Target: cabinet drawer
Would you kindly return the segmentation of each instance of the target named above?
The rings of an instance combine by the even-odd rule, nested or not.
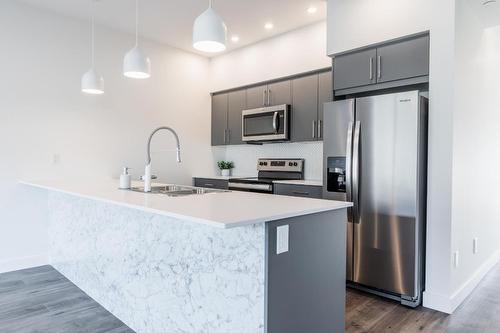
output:
[[[201,178],[194,178],[193,180],[194,186],[199,187],[210,188],[226,190],[228,189],[228,181],[226,180],[217,179]]]
[[[322,199],[322,187],[320,186],[296,185],[288,184],[274,184],[274,194],[301,197],[315,198]]]

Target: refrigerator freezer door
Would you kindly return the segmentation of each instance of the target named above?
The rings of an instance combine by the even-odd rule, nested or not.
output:
[[[359,136],[359,174],[353,176],[359,185],[359,205],[354,208],[357,219],[354,224],[354,282],[393,293],[412,296],[416,296],[416,263],[418,252],[416,245],[417,181],[419,98],[418,92],[407,92],[395,94],[361,98],[356,100],[356,120],[360,125],[354,137]]]
[[[350,195],[352,191],[350,187],[351,179],[350,180],[352,153],[352,134],[354,119],[354,113],[355,99],[325,103],[324,110],[324,126],[323,145],[324,157],[323,178],[325,183],[323,187],[323,198],[327,199],[343,201],[350,200]],[[347,241],[347,259],[346,274],[347,280],[352,281],[353,273],[353,235],[352,210],[348,208]],[[338,164],[332,165],[332,161],[337,162],[342,161],[345,171],[345,192],[335,192],[328,183],[329,177],[331,178],[331,169]]]

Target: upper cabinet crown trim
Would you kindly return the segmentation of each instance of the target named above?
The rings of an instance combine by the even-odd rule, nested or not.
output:
[[[332,71],[332,66],[318,69],[300,73],[282,77],[277,78],[265,81],[258,82],[241,86],[223,90],[216,91],[211,93],[212,97],[214,95],[232,92],[237,90],[246,89],[254,87],[276,83],[283,81],[290,80],[306,76]]]

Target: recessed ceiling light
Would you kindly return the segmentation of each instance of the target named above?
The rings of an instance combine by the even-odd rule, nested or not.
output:
[[[308,8],[307,11],[309,14],[315,14],[317,11],[317,7],[312,6]]]
[[[234,34],[231,38],[231,41],[236,43],[237,42],[239,41],[239,36],[235,35]]]
[[[274,28],[274,27],[273,23],[269,22],[265,24],[264,27],[265,29],[270,30]]]

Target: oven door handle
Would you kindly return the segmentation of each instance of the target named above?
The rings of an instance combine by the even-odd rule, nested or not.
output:
[[[279,129],[279,112],[274,112],[273,119],[273,128],[276,134],[278,133]]]

